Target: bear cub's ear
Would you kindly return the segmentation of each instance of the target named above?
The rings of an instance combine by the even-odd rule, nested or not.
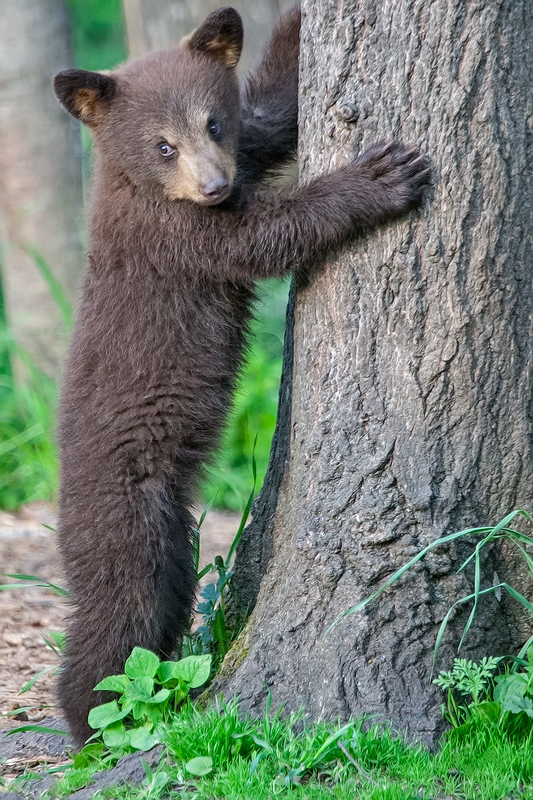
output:
[[[230,7],[223,7],[208,15],[202,25],[193,32],[185,41],[191,50],[200,52],[213,57],[229,68],[235,68],[240,58],[243,41],[243,29],[241,17],[236,10]]]
[[[99,115],[115,96],[117,88],[115,79],[110,76],[101,73],[75,69],[71,69],[62,72],[54,77],[54,91],[62,105],[75,117],[90,126],[97,124]]]

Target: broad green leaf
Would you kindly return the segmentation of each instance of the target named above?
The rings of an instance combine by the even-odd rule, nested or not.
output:
[[[165,661],[160,663],[157,672],[157,677],[160,682],[164,683],[172,679],[173,679],[173,671],[174,667],[177,662],[173,661]]]
[[[145,703],[143,706],[143,715],[147,721],[153,725],[161,723],[165,715],[166,710],[166,706],[161,704]]]
[[[116,701],[97,706],[90,711],[88,717],[88,724],[94,729],[104,728],[119,720],[123,719],[127,715],[128,711],[125,709],[120,709]]]
[[[126,662],[125,667],[125,673],[130,678],[154,677],[160,664],[160,660],[153,652],[139,647],[135,647]]]
[[[154,696],[149,698],[146,702],[152,704],[160,704],[166,701],[171,694],[170,690],[166,688],[163,688],[157,692]]]
[[[211,655],[202,655],[200,656],[189,656],[175,663],[173,674],[174,678],[180,678],[185,681],[190,688],[197,688],[203,685],[209,679],[211,668]]]
[[[143,701],[134,701],[132,708],[132,715],[135,720],[139,720],[143,718],[146,714],[147,709],[154,708]]]
[[[74,769],[82,769],[92,765],[95,761],[99,761],[103,757],[105,748],[101,741],[97,742],[93,742],[84,746],[81,751],[80,751],[74,755],[73,762]]]
[[[510,697],[524,697],[527,687],[527,681],[524,675],[515,673],[496,677],[496,684],[493,695],[495,701],[505,703]]]
[[[533,701],[526,697],[522,697],[515,695],[509,695],[502,703],[502,707],[504,711],[508,711],[512,713],[516,713],[525,712],[528,716],[533,717]]]
[[[151,733],[147,728],[141,727],[129,732],[130,736],[130,743],[132,747],[138,750],[147,751],[160,742],[159,737],[155,734]]]
[[[124,729],[118,730],[110,729],[112,730],[104,730],[102,737],[106,746],[111,749],[116,749],[128,747],[130,743],[130,732]]]
[[[150,677],[142,677],[138,678],[135,678],[126,688],[124,692],[126,698],[131,701],[138,701],[147,702],[152,696],[154,685],[154,680]]]
[[[104,690],[117,692],[121,694],[124,693],[127,688],[130,684],[129,678],[125,675],[113,675],[105,678],[95,686],[95,690]]]
[[[185,769],[191,774],[195,776],[203,776],[209,774],[213,768],[213,763],[211,757],[195,757],[185,764]]]

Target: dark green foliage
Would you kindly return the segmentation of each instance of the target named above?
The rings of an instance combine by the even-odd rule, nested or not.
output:
[[[57,490],[57,453],[54,440],[55,410],[57,401],[57,391],[54,382],[40,369],[36,366],[28,353],[15,342],[7,327],[0,284],[0,507],[9,510],[18,508],[22,504],[38,499],[51,499]],[[12,367],[15,358],[20,368],[15,373]]]
[[[68,6],[70,11],[73,45],[76,65],[81,68],[89,70],[111,69],[124,60],[127,56],[121,0],[68,0]]]
[[[211,671],[211,659],[208,655],[188,657],[179,661],[161,661],[154,653],[136,646],[125,663],[124,674],[110,676],[102,680],[94,689],[116,692],[119,699],[94,707],[89,714],[89,724],[96,732],[91,738],[101,739],[114,760],[127,753],[137,750],[147,751],[165,738],[168,725],[179,707],[187,697],[190,690],[202,686],[209,678]],[[93,758],[94,748],[89,744],[89,757]],[[81,751],[79,761],[84,756]]]
[[[221,450],[213,465],[208,471],[208,477],[203,493],[206,502],[213,500],[213,506],[242,511],[246,503],[252,481],[252,449],[256,462],[258,488],[262,485],[269,458],[270,446],[276,420],[279,385],[282,363],[283,338],[288,287],[287,282],[269,281],[261,286],[257,315],[253,328],[251,347],[234,401],[234,407],[229,419]]]

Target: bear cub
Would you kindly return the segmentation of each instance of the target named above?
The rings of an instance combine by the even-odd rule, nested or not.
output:
[[[178,46],[128,62],[109,75],[72,69],[55,76],[55,93],[66,109],[93,130],[96,160],[90,219],[89,265],[64,376],[60,407],[59,438],[61,457],[59,540],[73,607],[68,634],[65,667],[59,682],[59,699],[77,746],[92,733],[86,719],[91,707],[110,698],[92,689],[103,677],[121,672],[133,646],[143,646],[168,659],[190,619],[195,592],[190,508],[203,466],[219,441],[244,353],[256,280],[299,270],[309,272],[329,251],[362,232],[398,217],[421,202],[429,171],[417,151],[398,144],[376,144],[352,162],[301,185],[258,193],[260,183],[294,155],[297,142],[298,57],[300,16],[297,8],[279,21],[259,66],[241,91],[235,71],[242,47],[242,20],[233,8],[220,8]]]

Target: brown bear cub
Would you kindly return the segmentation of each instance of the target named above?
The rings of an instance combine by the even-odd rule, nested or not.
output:
[[[133,60],[108,75],[71,69],[55,77],[55,92],[66,109],[93,129],[96,161],[91,213],[89,267],[65,373],[60,412],[61,477],[59,539],[74,610],[69,629],[65,668],[59,683],[60,702],[78,746],[92,733],[86,721],[89,709],[108,698],[92,689],[103,677],[121,672],[132,648],[138,644],[168,658],[189,622],[195,592],[190,511],[203,465],[218,444],[245,348],[256,280],[313,268],[327,252],[362,231],[394,219],[420,203],[429,173],[417,152],[397,144],[375,145],[359,158],[304,185],[257,193],[258,183],[294,155],[297,139],[297,81],[300,14],[297,9],[280,21],[257,70],[241,93],[235,71],[242,45],[242,22],[235,9],[223,8],[210,14],[202,25],[175,48]]]

